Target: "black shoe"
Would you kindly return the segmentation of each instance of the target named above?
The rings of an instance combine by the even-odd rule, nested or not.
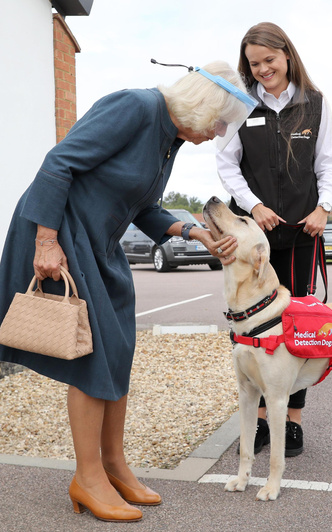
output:
[[[256,434],[254,446],[254,454],[258,454],[262,450],[263,446],[269,444],[270,442],[270,433],[267,421],[265,419],[259,418],[258,418],[256,430]],[[240,454],[240,444],[238,444],[237,451],[238,454]]]
[[[286,436],[285,457],[292,457],[297,456],[302,453],[304,448],[303,445],[303,431],[301,425],[291,421],[286,421]]]

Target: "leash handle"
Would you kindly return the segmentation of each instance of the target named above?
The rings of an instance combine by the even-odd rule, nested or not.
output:
[[[319,264],[325,291],[325,296],[322,303],[326,303],[327,299],[327,287],[328,285],[326,261],[323,238],[317,234],[314,238],[314,246],[313,246],[311,263],[307,288],[307,295],[314,295],[316,291],[317,287],[316,283],[317,279],[317,274],[318,264]],[[290,224],[280,221],[280,224],[291,228],[297,229],[294,239],[292,248],[291,265],[291,290],[292,296],[295,296],[296,290],[295,261],[295,246],[297,237],[302,231],[305,224]]]

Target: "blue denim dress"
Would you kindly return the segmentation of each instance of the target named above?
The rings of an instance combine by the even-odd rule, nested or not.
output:
[[[177,129],[171,121],[163,96],[158,89],[120,91],[102,98],[76,123],[65,138],[49,152],[34,180],[17,205],[8,233],[0,265],[0,321],[4,317],[15,292],[25,292],[33,274],[34,240],[36,236],[36,224],[58,230],[58,240],[68,259],[69,269],[76,282],[80,298],[87,300],[94,345],[94,353],[72,361],[63,360],[0,346],[0,360],[21,364],[51,378],[75,386],[90,396],[110,400],[117,400],[128,392],[130,373],[135,346],[135,295],[130,267],[118,241],[132,221],[159,245],[171,238],[165,232],[177,220],[157,203],[165,189],[177,151],[183,142],[177,138]],[[42,283],[45,292],[63,293],[62,281],[48,279]]]

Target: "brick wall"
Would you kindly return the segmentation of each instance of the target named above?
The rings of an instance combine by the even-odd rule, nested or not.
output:
[[[53,14],[54,60],[55,84],[55,106],[56,128],[56,139],[58,143],[64,138],[77,119],[76,108],[76,71],[75,54],[80,52],[80,48],[76,40],[62,16],[58,14]]]

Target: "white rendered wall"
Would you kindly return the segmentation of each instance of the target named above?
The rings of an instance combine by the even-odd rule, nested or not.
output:
[[[18,199],[33,179],[47,152],[55,143],[56,136],[55,121],[55,99],[52,8],[49,0],[7,0],[1,2],[0,33],[0,254],[2,249],[9,223]]]

